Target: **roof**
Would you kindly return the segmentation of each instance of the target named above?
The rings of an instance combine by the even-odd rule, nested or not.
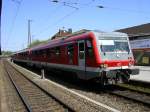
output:
[[[143,35],[150,35],[150,23],[146,23],[148,24],[144,24],[136,26],[131,27],[118,30],[115,31],[117,31],[126,33],[130,36],[134,36]]]
[[[51,46],[58,46],[60,44],[64,44],[64,42],[68,42],[73,41],[77,39],[82,38],[82,39],[86,37],[92,33],[96,34],[97,33],[98,33],[102,36],[113,36],[111,35],[116,36],[120,36],[118,37],[123,36],[127,36],[127,34],[119,32],[105,32],[94,30],[96,31],[92,30],[94,31],[90,30],[82,29],[82,30],[75,32],[69,35],[65,36],[61,38],[58,38],[51,40],[47,43],[42,44],[35,46],[31,48],[26,49],[16,52],[19,53],[20,53],[28,51],[40,50],[48,48]]]
[[[72,34],[72,29],[68,29],[68,32],[67,30],[63,30],[59,29],[59,30],[55,35],[51,37],[51,40],[58,38],[60,38],[70,34]]]

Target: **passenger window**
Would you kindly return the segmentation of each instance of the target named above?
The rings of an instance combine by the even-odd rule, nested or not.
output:
[[[67,52],[69,57],[72,58],[73,58],[73,52],[74,48],[73,50],[73,45],[69,45],[67,48]]]
[[[87,46],[87,56],[89,57],[93,57],[93,49],[91,40],[87,40],[86,42]]]
[[[85,57],[84,44],[85,43],[79,43],[79,57],[80,59],[84,59]]]
[[[45,50],[44,48],[43,53],[44,58],[46,58],[47,54],[46,48]]]
[[[73,54],[74,50],[73,45],[68,45],[67,48],[67,52],[69,59],[69,63],[72,64],[73,64]]]
[[[51,48],[50,51],[52,57],[56,56],[55,55],[55,48]]]
[[[56,52],[56,56],[59,56],[60,54],[60,47],[56,47],[55,54]]]
[[[46,49],[46,54],[49,58],[50,56],[50,49]]]

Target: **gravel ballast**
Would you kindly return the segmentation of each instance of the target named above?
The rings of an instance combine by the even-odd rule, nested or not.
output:
[[[65,103],[69,105],[77,111],[85,111],[89,112],[94,111],[105,111],[103,112],[110,111],[106,109],[101,107],[101,108],[96,105],[90,104],[90,102],[84,101],[84,99],[75,96],[63,90],[59,90],[61,89],[52,84],[47,80],[41,80],[39,76],[35,75],[32,74],[21,67],[17,66],[13,64],[16,67],[27,76],[33,80],[39,85],[42,87],[43,87],[52,94],[54,94],[59,99],[63,99],[61,100],[66,102]],[[141,104],[130,101],[123,98],[118,97],[105,93],[97,93],[90,91],[85,91],[80,89],[70,88],[71,90],[75,91],[80,94],[87,96],[87,97],[92,99],[98,102],[100,102],[104,103],[104,104],[109,106],[120,111],[127,112],[149,112],[150,108],[145,106]]]

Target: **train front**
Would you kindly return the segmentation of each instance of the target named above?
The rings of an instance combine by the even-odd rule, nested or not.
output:
[[[130,75],[134,75],[139,74],[139,69],[136,69],[134,66],[134,59],[131,48],[130,47],[129,40],[127,34],[117,32],[114,32],[110,33],[102,33],[97,35],[97,46],[99,51],[100,59],[101,77],[101,83],[107,84],[120,83],[124,83],[129,81]]]

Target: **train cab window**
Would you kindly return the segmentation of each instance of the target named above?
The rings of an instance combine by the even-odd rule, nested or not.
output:
[[[88,53],[86,53],[87,57],[93,57],[93,49],[91,40],[87,40],[86,43],[87,48],[86,52]]]
[[[84,43],[79,43],[79,57],[80,59],[84,59],[85,57],[85,49],[84,51],[85,47],[84,49]]]

